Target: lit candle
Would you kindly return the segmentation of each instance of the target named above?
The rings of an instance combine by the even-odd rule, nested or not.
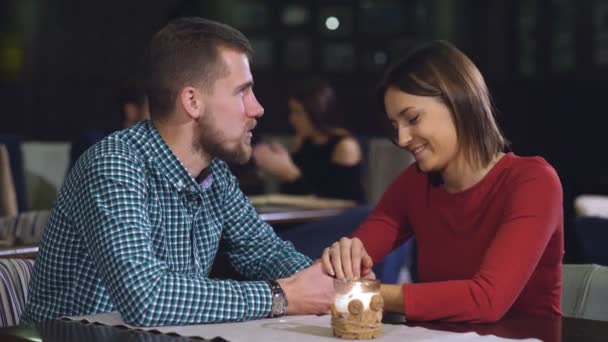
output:
[[[361,280],[341,280],[335,279],[334,284],[335,295],[334,304],[332,307],[332,316],[331,323],[334,336],[346,339],[366,339],[375,338],[381,335],[381,325],[383,305],[383,300],[380,294],[380,284],[378,280],[363,279]]]
[[[376,292],[364,292],[361,286],[361,282],[353,282],[352,287],[349,292],[341,294],[337,293],[336,294],[334,303],[336,311],[343,313],[348,313],[348,304],[354,299],[360,300],[363,305],[363,311],[368,310],[371,299],[374,295],[379,294]]]

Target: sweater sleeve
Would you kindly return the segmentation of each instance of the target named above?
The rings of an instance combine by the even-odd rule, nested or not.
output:
[[[501,222],[496,234],[486,251],[476,273],[469,279],[443,281],[403,285],[404,302],[406,315],[411,320],[430,320],[484,322],[493,322],[501,319],[511,307],[527,283],[538,264],[551,238],[556,233],[562,219],[562,193],[560,181],[554,170],[548,165],[535,164],[529,168],[519,171],[504,194],[507,198]]]
[[[352,237],[357,237],[362,241],[368,253],[372,258],[375,264],[381,260],[395,248],[399,246],[413,235],[407,216],[407,210],[404,210],[402,198],[403,198],[404,189],[408,189],[408,174],[414,170],[408,169],[395,180],[388,188],[376,206],[363,224],[353,233]]]

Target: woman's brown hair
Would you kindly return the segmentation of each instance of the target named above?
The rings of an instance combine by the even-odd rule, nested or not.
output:
[[[483,77],[478,69],[466,55],[449,43],[444,41],[432,41],[413,48],[404,56],[389,66],[378,86],[378,94],[384,109],[384,95],[388,88],[393,87],[410,94],[420,96],[429,96],[437,98],[449,108],[456,127],[459,144],[463,147],[466,158],[475,165],[485,167],[492,161],[496,154],[504,150],[508,144],[497,124],[494,117],[493,108],[490,95]]]

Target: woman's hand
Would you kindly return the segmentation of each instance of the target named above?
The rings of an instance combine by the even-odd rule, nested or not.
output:
[[[344,237],[331,245],[333,246],[325,248],[321,257],[324,270],[330,275],[334,276],[339,279],[368,278],[376,278],[372,271],[373,261],[366,251],[361,241],[357,238],[352,239]]]
[[[299,169],[294,163],[285,147],[277,143],[273,143],[269,144],[259,144],[254,146],[252,155],[257,167],[263,171],[268,173],[278,178],[282,181],[286,181],[290,182],[295,180],[301,176],[301,173]]]

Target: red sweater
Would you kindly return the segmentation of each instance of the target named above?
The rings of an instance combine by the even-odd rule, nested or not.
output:
[[[429,320],[487,322],[497,321],[509,310],[538,314],[561,314],[563,238],[563,216],[561,184],[555,170],[541,157],[520,157],[508,152],[478,184],[462,192],[450,194],[441,186],[432,186],[426,173],[419,172],[415,164],[408,168],[394,181],[370,216],[353,235],[361,239],[370,256],[377,262],[414,234],[418,244],[418,264],[420,283],[402,285],[406,317],[411,320]]]

